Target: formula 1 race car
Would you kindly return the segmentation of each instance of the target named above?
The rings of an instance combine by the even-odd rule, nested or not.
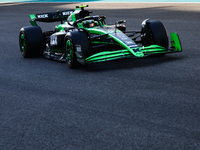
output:
[[[107,25],[105,20],[107,16],[90,16],[90,11],[83,9],[89,5],[80,5],[82,6],[77,6],[75,10],[60,11],[47,13],[35,14],[30,15],[31,21],[30,20],[31,26],[21,28],[19,35],[19,42],[21,53],[25,58],[38,56],[42,56],[45,58],[61,61],[66,61],[70,68],[75,68],[81,65],[85,65],[89,63],[101,62],[130,57],[143,57],[151,55],[163,55],[167,53],[181,52],[182,50],[181,44],[178,36],[175,32],[170,34],[171,40],[171,45],[169,49],[169,41],[167,32],[164,26],[160,21],[147,19],[142,22],[140,31],[126,31],[125,20],[116,21],[115,25]],[[52,31],[48,31],[42,32],[41,28],[38,26],[37,22],[55,22],[60,20],[61,24],[57,25]]]

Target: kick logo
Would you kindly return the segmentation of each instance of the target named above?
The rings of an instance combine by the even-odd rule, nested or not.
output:
[[[41,15],[37,15],[37,18],[48,18],[48,14],[43,14]]]
[[[71,15],[73,12],[74,11],[69,11],[67,12],[62,12],[63,16],[67,15]]]

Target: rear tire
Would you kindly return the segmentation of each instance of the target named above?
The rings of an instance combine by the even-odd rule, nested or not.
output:
[[[45,43],[44,36],[43,36],[41,28],[37,26],[27,26],[29,27],[24,27],[20,30],[19,37],[19,44],[21,53],[24,58],[36,57],[37,56],[42,56],[43,52],[43,51],[45,48]]]
[[[153,21],[147,21],[146,25],[143,29],[142,27],[142,44],[145,46],[153,45],[153,44],[161,46],[166,48],[167,50],[169,45],[168,35],[165,27],[162,23],[162,22],[155,20]]]

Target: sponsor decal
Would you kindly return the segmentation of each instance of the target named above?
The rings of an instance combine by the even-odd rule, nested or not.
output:
[[[56,35],[52,35],[50,38],[50,45],[57,45],[57,36]]]
[[[71,15],[73,12],[74,11],[70,11],[66,12],[62,12],[63,17],[64,16],[67,15]]]
[[[139,48],[136,48],[132,50],[135,52],[140,52]]]
[[[129,48],[134,48],[138,46],[135,44],[133,45],[129,45]]]
[[[76,48],[77,52],[81,52],[81,46],[80,45],[76,45]]]
[[[134,43],[131,41],[124,41],[127,45],[132,44]]]
[[[123,40],[129,40],[129,38],[125,35],[121,34],[117,37]]]
[[[37,18],[48,18],[48,14],[40,14],[42,15],[37,15]]]

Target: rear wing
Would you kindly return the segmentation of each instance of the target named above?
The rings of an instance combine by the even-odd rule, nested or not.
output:
[[[65,10],[67,11],[63,11],[51,12],[47,13],[33,14],[30,15],[31,20],[30,22],[32,26],[38,26],[36,22],[38,21],[39,22],[56,22],[61,21],[62,24],[63,20],[65,20],[75,11],[73,10]]]

